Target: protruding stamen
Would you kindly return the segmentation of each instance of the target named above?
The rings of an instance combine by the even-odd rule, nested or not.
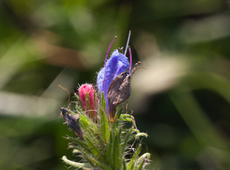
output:
[[[131,48],[129,48],[129,73],[131,73],[132,69],[132,55]]]
[[[129,30],[128,36],[125,48],[124,55],[126,55],[128,48],[131,35],[131,30]]]
[[[114,36],[110,43],[109,44],[108,48],[106,52],[104,64],[105,64],[108,58],[110,50],[111,50],[113,44],[117,38],[117,36]]]

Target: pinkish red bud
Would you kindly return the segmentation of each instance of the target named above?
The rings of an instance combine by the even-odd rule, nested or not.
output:
[[[95,120],[96,118],[96,93],[94,88],[92,84],[84,84],[80,86],[78,90],[80,101],[84,110],[86,111],[86,114]]]

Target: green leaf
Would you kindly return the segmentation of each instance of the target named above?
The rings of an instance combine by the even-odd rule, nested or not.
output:
[[[83,113],[81,114],[80,115],[80,127],[83,129],[94,128],[94,126],[96,126],[94,122],[86,115]]]
[[[96,124],[86,115],[84,114],[80,114],[80,125],[82,129],[83,133],[83,140],[84,144],[88,147],[88,151],[89,149],[93,155],[98,156],[101,154],[101,149],[103,145],[103,143],[99,140],[98,133],[98,128]]]
[[[103,139],[105,143],[108,143],[110,136],[110,130],[108,118],[106,114],[106,105],[104,97],[104,95],[102,95],[101,100],[101,105],[99,113],[100,111],[100,132]]]
[[[114,170],[121,169],[123,162],[123,154],[121,150],[121,133],[117,126],[117,123],[113,123],[110,135],[110,138],[108,144],[106,146],[105,153],[105,157],[106,161]]]
[[[113,162],[114,168],[115,170],[117,169],[121,169],[122,165],[123,156],[121,150],[121,131],[116,129],[117,130],[113,130],[116,132],[114,132],[115,134],[113,142],[114,143],[113,146]]]

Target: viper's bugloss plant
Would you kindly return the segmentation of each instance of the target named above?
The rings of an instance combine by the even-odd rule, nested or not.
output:
[[[92,84],[84,84],[79,87],[78,92],[74,94],[75,98],[67,107],[61,109],[61,113],[68,127],[74,132],[75,136],[71,137],[67,137],[70,142],[70,147],[73,151],[75,157],[74,160],[69,160],[65,155],[61,159],[67,164],[77,169],[90,170],[145,170],[150,161],[150,153],[142,153],[141,146],[141,142],[143,138],[147,137],[147,134],[141,132],[137,129],[134,117],[125,109],[124,104],[130,95],[130,79],[135,70],[136,66],[132,67],[132,60],[131,51],[127,44],[124,53],[118,51],[120,50],[115,50],[108,60],[107,57],[104,65],[97,75],[97,91]],[[129,49],[130,61],[126,56],[127,49]]]

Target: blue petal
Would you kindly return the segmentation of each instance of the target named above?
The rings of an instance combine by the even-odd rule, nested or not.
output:
[[[109,59],[108,60],[106,63],[105,68],[105,74],[103,87],[105,95],[106,94],[111,83],[117,70],[118,64],[118,57],[116,56],[114,56]]]
[[[117,57],[118,58],[117,69],[114,75],[113,79],[114,79],[121,73],[127,70],[128,70],[129,66],[129,62],[127,57],[121,53],[118,52],[118,50],[116,50],[112,53],[111,58],[113,57]]]
[[[97,87],[100,92],[103,92],[104,91],[103,88],[104,76],[105,72],[105,68],[103,67],[99,72],[97,78]]]
[[[108,111],[108,104],[107,93],[110,86],[112,82],[118,75],[127,70],[128,70],[129,66],[129,63],[128,58],[117,50],[115,50],[112,54],[110,58],[106,61],[105,65],[100,71],[98,74],[97,79],[97,86],[99,91],[104,93],[106,101],[107,109]]]

